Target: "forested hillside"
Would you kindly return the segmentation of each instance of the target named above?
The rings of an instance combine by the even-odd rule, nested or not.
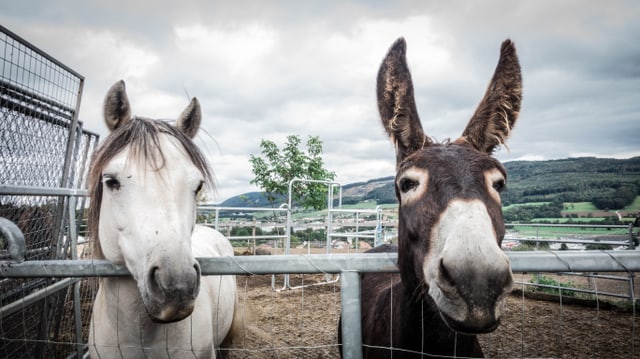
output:
[[[640,194],[640,157],[622,160],[586,157],[547,161],[516,161],[504,163],[508,173],[508,184],[503,196],[503,205],[536,202],[592,202],[598,209],[620,209],[632,203],[636,196]]]
[[[599,209],[621,209],[633,202],[640,193],[640,157],[620,160],[588,157],[557,160],[541,161],[515,161],[504,163],[508,173],[507,189],[503,194],[503,205],[546,202],[550,212],[557,213],[565,202],[591,202]],[[375,201],[379,204],[396,203],[393,181],[393,177],[386,177],[343,186],[343,204],[355,204],[366,200]],[[269,206],[262,193],[254,192],[232,198],[224,202],[224,206]],[[283,198],[281,203],[285,203],[287,199]]]
[[[226,207],[271,207],[273,206],[269,201],[264,193],[265,192],[251,192],[232,197],[224,201],[219,205]],[[276,208],[283,203],[287,203],[288,199],[284,196],[280,196],[274,203]]]

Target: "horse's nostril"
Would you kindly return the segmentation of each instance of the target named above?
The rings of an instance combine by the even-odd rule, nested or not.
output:
[[[149,271],[149,276],[148,280],[149,286],[150,291],[156,295],[160,295],[162,292],[161,287],[161,283],[160,285],[158,275],[159,267],[157,266],[153,266]]]
[[[199,291],[201,275],[201,270],[199,264],[196,262],[193,267],[194,267],[196,278],[195,282],[195,286],[193,288],[193,294],[195,298],[198,295]]]
[[[200,276],[201,275],[201,271],[200,267],[198,263],[195,263],[193,267],[194,267],[195,272],[197,276]]]

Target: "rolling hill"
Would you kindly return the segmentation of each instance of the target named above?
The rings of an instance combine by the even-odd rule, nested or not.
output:
[[[615,159],[587,157],[544,161],[514,161],[504,163],[508,173],[508,188],[503,194],[503,204],[507,206],[517,204],[548,202],[560,204],[566,202],[592,202],[598,209],[620,209],[632,203],[640,193],[640,157],[625,159]],[[375,201],[379,204],[396,203],[393,176],[368,180],[343,186],[343,204],[355,204],[366,200]],[[230,198],[223,202],[221,206],[246,207],[251,206],[268,208],[269,204],[262,192],[252,192]],[[285,203],[287,198],[283,198],[279,203]]]

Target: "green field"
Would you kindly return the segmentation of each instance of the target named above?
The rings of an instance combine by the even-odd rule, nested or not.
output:
[[[640,196],[637,196],[633,202],[628,206],[624,208],[624,210],[631,211],[636,211],[640,212]]]
[[[544,238],[562,238],[573,235],[586,236],[602,236],[621,235],[625,235],[629,232],[627,228],[615,228],[611,229],[603,228],[590,228],[568,227],[541,227],[527,226],[507,226],[508,231],[514,231],[523,236],[532,236]]]
[[[597,222],[602,222],[607,218],[601,217],[587,217],[571,218],[567,217],[565,218],[536,218],[531,221],[531,223],[552,223],[563,224],[567,223],[574,224],[597,224]],[[633,221],[635,218],[627,217],[622,217],[622,224],[627,224]]]
[[[530,202],[528,203],[522,203],[512,204],[507,206],[503,206],[503,211],[518,207],[531,206],[541,206],[549,203],[551,202]]]
[[[590,202],[565,202],[564,205],[565,210],[561,211],[564,213],[591,212],[600,211]]]

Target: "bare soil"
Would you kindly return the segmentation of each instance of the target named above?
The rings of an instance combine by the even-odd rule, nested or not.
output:
[[[478,336],[486,357],[493,358],[640,358],[640,330],[637,310],[630,306],[625,310],[607,303],[604,296],[596,301],[583,301],[578,304],[569,304],[569,297],[563,297],[562,303],[538,299],[532,299],[518,288],[508,299],[507,311],[499,328],[494,333]],[[340,311],[340,282],[312,286],[325,281],[324,275],[291,275],[291,286],[312,285],[303,288],[282,290],[272,290],[272,276],[259,276],[237,277],[243,308],[252,314],[252,319],[243,326],[242,333],[233,341],[233,347],[227,354],[227,358],[339,358],[337,328]],[[620,283],[615,282],[610,289],[604,283],[598,284],[599,290],[619,290]],[[277,289],[283,288],[283,275],[275,276]],[[516,280],[528,280],[528,275],[516,275]]]

